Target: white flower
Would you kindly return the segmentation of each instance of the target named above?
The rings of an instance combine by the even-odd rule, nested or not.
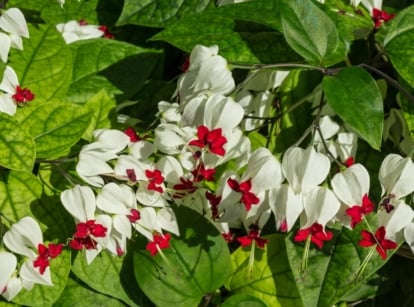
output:
[[[10,8],[2,13],[0,17],[0,27],[2,30],[11,34],[17,35],[22,37],[29,38],[29,33],[26,21],[24,16],[21,11],[17,8]]]
[[[45,285],[52,285],[50,267],[48,266],[43,273],[40,273],[38,269],[34,267],[34,262],[38,255],[35,251],[37,251],[40,244],[43,244],[43,235],[39,225],[32,217],[24,217],[14,224],[12,226],[9,231],[4,234],[3,241],[7,248],[13,252],[27,257],[31,261],[25,261],[22,265],[19,274],[22,279],[23,280],[30,283],[35,283]]]
[[[15,255],[8,252],[0,251],[0,288],[1,294],[6,300],[10,301],[19,293],[22,288],[22,284],[20,279],[14,276],[16,270],[17,264],[17,259]]]
[[[67,44],[72,43],[76,41],[89,39],[102,37],[104,34],[104,32],[100,30],[98,25],[81,24],[77,21],[73,20],[66,23],[57,24],[56,27],[59,32],[61,32],[64,39]]]
[[[180,77],[177,83],[177,90],[181,103],[192,97],[202,94],[228,94],[236,87],[230,70],[228,69],[227,62],[224,58],[218,55],[218,46],[207,47],[199,45],[196,45],[193,49],[190,55],[190,62],[188,70]]]
[[[0,85],[0,90],[6,93],[0,93],[0,111],[6,113],[13,116],[16,112],[17,106],[13,99],[13,96],[16,92],[16,88],[19,84],[17,76],[15,72],[12,67],[8,66],[7,65],[3,75],[3,79]]]

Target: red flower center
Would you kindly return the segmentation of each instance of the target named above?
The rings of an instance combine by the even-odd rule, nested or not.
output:
[[[44,273],[46,269],[49,265],[49,260],[57,257],[61,254],[63,246],[63,244],[56,244],[50,243],[47,248],[45,245],[41,244],[38,245],[38,257],[34,260],[33,265],[35,267],[39,267],[39,270],[40,274],[44,274]]]
[[[18,105],[23,105],[31,101],[35,98],[35,96],[29,89],[25,88],[22,89],[20,86],[16,86],[16,91],[14,95],[12,97],[17,104]]]
[[[170,247],[170,243],[169,242],[171,238],[171,234],[167,233],[165,235],[159,234],[155,234],[153,237],[153,241],[149,242],[146,247],[146,249],[150,252],[152,256],[155,256],[158,252],[159,250],[168,248]]]
[[[214,129],[210,131],[206,126],[199,126],[197,133],[198,139],[189,142],[189,145],[196,146],[202,148],[207,147],[210,151],[210,152],[220,156],[224,156],[225,154],[224,144],[226,144],[227,140],[222,134],[222,129],[220,128]]]
[[[359,241],[359,246],[364,247],[368,247],[376,245],[376,249],[378,253],[384,261],[387,257],[387,250],[392,249],[398,248],[398,244],[396,242],[386,239],[385,240],[386,231],[383,225],[376,230],[375,235],[374,235],[370,232],[366,230],[362,230],[361,233],[362,240]]]
[[[227,182],[231,189],[237,192],[242,194],[240,201],[241,202],[245,205],[246,212],[250,210],[252,205],[254,205],[259,204],[260,200],[251,190],[252,186],[251,182],[251,178],[245,181],[240,183],[233,179],[229,178]]]
[[[315,244],[318,248],[322,249],[323,247],[324,241],[328,241],[332,239],[334,237],[333,236],[332,232],[326,231],[325,232],[322,226],[322,225],[318,223],[314,223],[313,225],[305,229],[300,229],[297,233],[294,238],[294,241],[297,242],[306,241],[310,235],[311,239],[311,242]]]

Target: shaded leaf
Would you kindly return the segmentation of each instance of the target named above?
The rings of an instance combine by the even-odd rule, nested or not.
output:
[[[284,239],[285,235],[276,234],[265,236],[269,241],[264,250],[256,247],[254,254],[255,259],[250,272],[249,267],[250,248],[240,248],[233,253],[231,257],[232,261],[232,275],[229,282],[229,290],[233,293],[239,293],[248,294],[261,299],[268,306],[303,306],[298,290],[295,285],[294,278],[290,269],[285,247]]]
[[[126,305],[118,300],[95,291],[80,283],[76,281],[72,278],[69,278],[65,288],[62,294],[59,299],[55,304],[62,307],[73,307],[76,301],[76,306],[81,307],[97,306],[120,307]]]
[[[131,306],[137,306],[136,298],[131,299],[131,292],[127,292],[126,287],[127,286],[134,289],[135,295],[139,297],[141,293],[134,283],[134,279],[132,275],[132,266],[127,269],[127,271],[121,275],[126,257],[121,257],[110,255],[108,252],[104,251],[97,256],[92,263],[88,265],[84,254],[80,252],[77,255],[73,264],[72,271],[76,276],[94,290],[120,300]],[[129,278],[126,281],[125,278]]]
[[[14,118],[4,113],[0,112],[1,129],[0,132],[0,165],[9,169],[31,171],[35,162],[36,150],[35,143],[31,135],[22,128]]]
[[[68,153],[70,149],[81,137],[89,125],[90,121],[92,115],[89,110],[73,104],[57,103],[45,103],[32,106],[24,109],[15,116],[21,126],[23,126],[33,137],[36,143],[37,157],[51,159],[59,157]]]
[[[251,295],[245,294],[237,294],[232,296],[225,300],[223,304],[219,306],[226,307],[236,307],[240,306],[257,307],[264,307],[268,306],[263,301],[256,297]]]
[[[196,44],[201,44],[207,46],[218,45],[220,49],[220,54],[230,62],[247,63],[276,63],[297,60],[298,56],[292,52],[291,48],[287,45],[283,36],[271,28],[263,26],[259,27],[250,25],[249,30],[244,27],[240,27],[241,22],[237,22],[232,18],[225,14],[219,14],[220,10],[210,10],[198,15],[190,16],[168,27],[164,30],[154,36],[151,40],[163,40],[189,53]],[[241,17],[233,17],[240,20]]]
[[[139,1],[129,0],[125,0],[121,14],[117,22],[118,26],[129,24],[133,24],[154,27],[164,27],[168,24],[171,24],[185,16],[203,11],[208,8],[214,8],[216,0],[192,0],[182,1],[176,0],[167,2],[162,0],[143,0]]]
[[[340,301],[347,293],[351,293],[360,286],[386,263],[375,251],[373,255],[363,271],[358,277],[356,274],[360,265],[370,251],[370,248],[363,248],[358,245],[361,230],[367,227],[361,222],[354,230],[344,229],[339,233],[335,231],[334,238],[320,250],[312,246],[308,254],[307,267],[304,272],[299,271],[302,261],[303,252],[305,252],[303,244],[296,243],[292,241],[293,234],[288,237],[286,241],[286,247],[290,265],[295,278],[295,281],[301,295],[303,301],[306,302],[306,306],[329,307]],[[374,225],[374,218],[368,217],[372,228]],[[389,253],[388,261],[392,253]]]
[[[171,247],[162,251],[169,263],[167,263],[159,253],[153,258],[145,248],[147,241],[144,237],[140,239],[134,254],[134,264],[135,276],[141,289],[155,304],[160,306],[178,304],[182,306],[196,306],[204,296],[213,293],[224,284],[230,273],[230,257],[227,245],[216,228],[203,217],[194,211],[183,206],[176,209],[176,215],[180,229],[180,237],[173,237],[170,242]]]
[[[383,103],[381,93],[374,79],[364,69],[357,67],[350,67],[342,70],[337,74],[333,76],[325,76],[322,83],[324,92],[326,96],[328,103],[339,117],[363,139],[367,141],[374,149],[380,149],[382,140],[384,117]]]

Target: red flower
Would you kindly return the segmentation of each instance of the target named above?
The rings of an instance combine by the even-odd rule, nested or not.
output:
[[[379,28],[383,23],[388,21],[394,18],[395,16],[395,14],[390,14],[385,11],[382,11],[376,8],[374,8],[373,11],[373,19],[375,24],[375,28]]]
[[[380,226],[375,233],[375,237],[371,232],[364,230],[362,230],[361,233],[362,240],[359,241],[359,246],[364,247],[369,247],[375,245],[376,245],[376,249],[378,253],[384,261],[387,257],[387,250],[392,249],[398,248],[398,244],[396,242],[386,239],[385,238],[386,231],[385,230],[384,226]]]
[[[50,243],[47,248],[45,245],[41,244],[38,245],[38,256],[34,261],[33,263],[34,267],[39,267],[39,270],[40,274],[43,274],[48,266],[49,266],[49,260],[58,257],[61,253],[62,252],[63,244],[56,244]]]
[[[191,180],[180,177],[180,182],[182,183],[176,184],[173,187],[173,189],[177,191],[176,192],[173,196],[175,198],[182,198],[186,196],[187,194],[191,194],[195,192],[197,189],[197,188]]]
[[[205,196],[209,202],[211,206],[212,215],[212,219],[216,219],[219,218],[218,206],[221,200],[221,196],[217,196],[214,194],[208,191],[205,194]]]
[[[323,248],[324,241],[328,241],[332,239],[334,237],[333,236],[332,232],[326,231],[324,231],[322,225],[318,223],[314,223],[313,225],[308,228],[304,229],[300,229],[297,233],[294,238],[294,241],[297,242],[306,241],[310,235],[311,237],[311,242],[315,244],[319,249]]]
[[[29,89],[25,88],[22,89],[20,86],[16,86],[16,92],[12,97],[17,104],[20,105],[26,104],[28,102],[32,101],[35,97],[35,96]]]
[[[148,190],[152,190],[161,193],[163,193],[163,189],[160,185],[164,182],[164,178],[162,175],[161,171],[157,170],[152,171],[150,170],[146,170],[145,173],[149,181],[148,188]]]
[[[131,223],[134,223],[140,219],[140,215],[139,211],[135,209],[131,209],[130,211],[130,215],[127,215],[127,217]]]
[[[204,163],[201,162],[191,173],[193,174],[194,178],[194,182],[200,182],[203,180],[210,181],[214,181],[214,175],[216,171],[217,170],[213,168],[211,169],[205,169]]]
[[[189,145],[196,146],[202,148],[207,147],[211,152],[220,156],[225,156],[225,150],[223,147],[224,144],[226,144],[227,140],[222,134],[222,129],[218,128],[210,131],[206,126],[199,126],[197,133],[198,139],[189,142]]]
[[[137,142],[141,140],[141,139],[134,129],[131,127],[127,128],[124,132],[127,136],[129,136],[131,142]]]
[[[226,181],[230,187],[230,188],[239,193],[242,193],[242,196],[240,200],[245,206],[247,212],[248,211],[250,210],[252,205],[257,205],[260,201],[260,200],[254,193],[250,191],[252,187],[251,180],[251,178],[243,182],[239,183],[235,180],[230,178]]]
[[[114,34],[110,32],[107,26],[105,25],[100,25],[98,29],[102,31],[103,33],[103,37],[108,39],[112,39],[114,38]]]
[[[137,180],[136,174],[134,169],[127,169],[126,172],[128,179],[133,182],[136,182]]]
[[[250,228],[249,232],[246,236],[238,237],[237,239],[241,244],[242,247],[245,247],[251,245],[254,240],[260,248],[264,248],[265,244],[269,243],[268,242],[268,240],[260,237],[259,234],[259,230],[255,228]]]
[[[85,223],[82,222],[76,225],[76,231],[73,238],[70,242],[69,246],[75,250],[79,250],[85,247],[87,249],[94,249],[97,245],[96,241],[89,236],[100,237],[105,237],[107,230],[107,228],[100,224],[98,224],[93,220],[89,220]]]
[[[169,240],[170,242],[171,236],[169,233],[164,234],[166,235],[156,234],[153,237],[153,241],[149,242],[146,247],[146,249],[150,252],[152,256],[154,256],[158,253],[159,249],[165,249],[170,247]]]
[[[351,207],[346,210],[346,214],[351,217],[351,228],[354,228],[358,223],[362,221],[362,217],[370,213],[374,210],[374,204],[369,198],[367,194],[365,194],[362,199],[362,205],[355,205]]]

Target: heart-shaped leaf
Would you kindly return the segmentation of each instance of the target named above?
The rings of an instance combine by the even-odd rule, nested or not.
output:
[[[238,293],[249,294],[262,300],[268,306],[302,306],[302,302],[291,273],[285,247],[285,236],[280,234],[275,234],[264,237],[269,240],[264,249],[256,248],[254,252],[254,260],[252,268],[249,268],[250,252],[250,248],[240,248],[233,253],[231,257],[232,261],[232,274],[228,286],[231,293]]]
[[[140,240],[134,254],[134,262],[135,276],[141,289],[156,305],[164,305],[197,306],[204,296],[213,293],[224,284],[230,273],[230,254],[226,243],[216,228],[201,215],[183,206],[176,209],[176,214],[180,231],[180,237],[173,237],[170,242],[171,247],[162,251],[167,261],[159,254],[153,257],[145,248],[147,239]]]
[[[342,70],[334,76],[325,76],[322,84],[328,103],[339,117],[363,139],[367,141],[374,149],[380,149],[381,145],[384,120],[384,116],[383,103],[381,93],[374,79],[364,69],[357,67],[350,67]]]

